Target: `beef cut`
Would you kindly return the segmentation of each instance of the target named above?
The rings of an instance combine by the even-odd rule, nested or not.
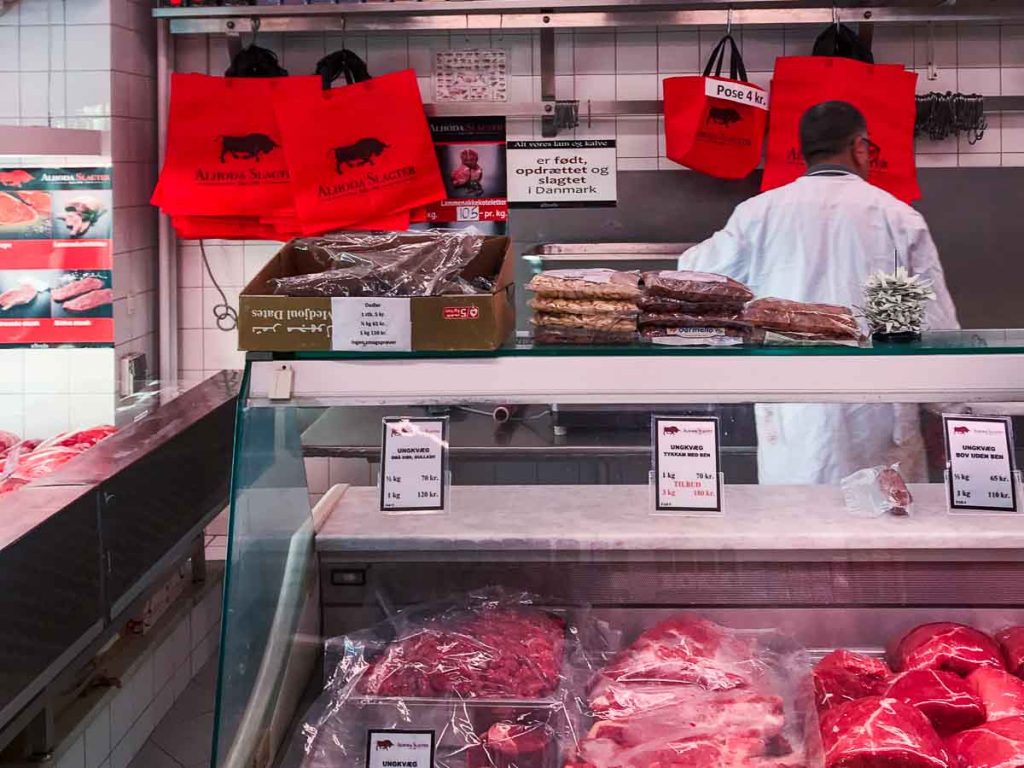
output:
[[[360,681],[360,692],[370,695],[408,697],[456,696],[465,698],[488,697],[538,698],[550,695],[559,683],[565,648],[565,624],[560,618],[538,610],[483,609],[453,621],[429,622],[387,646],[383,654],[372,662]]]
[[[1017,676],[1024,676],[1024,626],[1013,626],[1000,631],[996,636],[996,640],[1000,643],[1008,670]]]
[[[116,426],[102,425],[86,429],[61,433],[45,441],[37,447],[46,448],[54,446],[68,447],[83,450],[89,449],[117,432]]]
[[[51,290],[51,298],[57,302],[62,302],[80,295],[103,288],[104,284],[102,280],[94,277],[87,277],[82,279],[74,280]]]
[[[965,676],[979,668],[986,667],[1004,669],[1001,650],[995,641],[985,633],[966,625],[948,622],[940,622],[920,626],[910,631],[899,642],[892,657],[892,667],[899,672],[917,669],[941,669]]]
[[[13,433],[0,430],[0,459],[2,459],[10,450],[12,448],[20,442],[20,438]]]
[[[468,750],[467,768],[549,768],[557,763],[558,752],[554,734],[547,724],[536,722],[514,722],[500,721],[492,725],[480,738],[479,747],[472,747]]]
[[[980,697],[969,683],[954,673],[938,670],[922,669],[904,673],[897,678],[886,693],[886,697],[895,699],[916,708],[927,717],[940,735],[947,735],[979,725],[986,720],[986,710]]]
[[[95,290],[65,302],[63,306],[66,311],[80,312],[95,309],[99,307],[113,302],[113,293],[112,289]]]
[[[926,717],[916,709],[894,699],[878,697],[868,697],[836,706],[823,715],[821,726],[826,768],[951,768],[943,743]]]
[[[956,768],[1021,768],[1024,764],[1024,717],[1011,717],[992,721],[973,729],[961,732],[947,740],[947,746],[953,758],[952,765]]]
[[[34,301],[38,293],[35,285],[29,282],[22,282],[16,287],[8,290],[0,294],[0,310],[6,311],[18,306],[26,305]]]
[[[984,704],[988,721],[1015,716],[1024,716],[1024,681],[1004,671],[990,668],[980,668],[969,675],[967,680]]]
[[[819,712],[829,709],[839,704],[868,696],[876,696],[884,694],[891,682],[892,674],[887,664],[882,660],[845,650],[836,650],[825,656],[815,667],[813,677],[816,702]]]

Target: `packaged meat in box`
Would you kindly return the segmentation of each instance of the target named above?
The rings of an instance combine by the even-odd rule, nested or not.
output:
[[[563,617],[537,607],[531,595],[488,591],[473,593],[459,600],[410,608],[376,627],[328,641],[325,649],[326,687],[311,709],[304,726],[306,767],[321,768],[338,765],[364,766],[368,730],[431,730],[436,734],[435,765],[444,768],[515,765],[524,768],[557,768],[560,751],[575,731],[569,705],[574,665],[582,663],[575,632]]]

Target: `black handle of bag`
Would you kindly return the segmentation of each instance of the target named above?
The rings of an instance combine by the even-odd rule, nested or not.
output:
[[[873,54],[870,49],[853,29],[844,24],[831,24],[817,37],[811,55],[847,58],[873,64],[874,60]]]
[[[355,53],[347,49],[342,49],[324,57],[317,62],[315,73],[321,76],[324,89],[329,89],[338,78],[343,75],[348,85],[372,79],[365,62]]]
[[[283,77],[288,75],[287,70],[280,66],[277,56],[273,51],[251,44],[238,52],[225,72],[225,77],[242,77],[251,78],[274,77]]]
[[[731,34],[726,34],[718,43],[712,51],[704,70],[703,75],[708,78],[714,69],[714,76],[721,77],[726,53],[726,46],[729,45],[730,61],[730,79],[748,83],[747,74],[740,50]]]

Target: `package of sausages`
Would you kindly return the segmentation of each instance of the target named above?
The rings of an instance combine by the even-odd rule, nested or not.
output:
[[[742,319],[753,327],[785,334],[800,334],[803,338],[817,340],[858,340],[863,336],[850,308],[834,305],[805,303],[773,298],[764,298],[753,301],[747,305],[742,314]]]
[[[645,294],[649,297],[662,297],[687,302],[707,304],[741,306],[753,298],[753,293],[743,284],[727,276],[710,273],[691,271],[651,271],[643,274]]]
[[[640,273],[634,271],[624,272],[608,269],[585,269],[548,270],[535,275],[527,285],[526,289],[542,297],[568,299],[586,299],[636,300],[640,294]]]

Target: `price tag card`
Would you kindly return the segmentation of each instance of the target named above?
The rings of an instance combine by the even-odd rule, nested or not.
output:
[[[997,418],[965,417],[948,415],[943,418],[948,467],[948,494],[950,510],[1018,512],[1016,478],[1011,425],[1007,419]]]
[[[654,416],[653,421],[655,507],[657,511],[722,512],[719,440],[719,422],[717,418],[677,418]]]
[[[384,418],[383,422],[382,453],[380,473],[381,510],[385,512],[419,512],[440,511],[445,508],[448,461],[448,418]]]
[[[332,349],[336,351],[411,351],[411,303],[409,298],[376,298],[342,297],[331,299],[332,319]]]
[[[390,730],[368,730],[366,768],[433,768],[434,761],[435,735],[434,731]]]

